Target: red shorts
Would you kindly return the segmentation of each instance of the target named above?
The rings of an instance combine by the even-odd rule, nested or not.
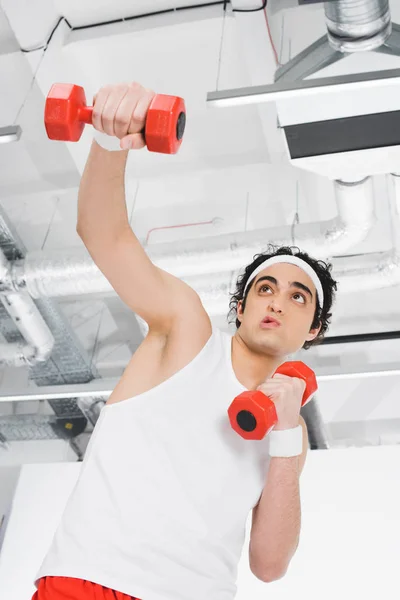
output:
[[[86,580],[56,576],[57,577],[49,576],[39,579],[38,589],[31,600],[140,600],[125,594]]]

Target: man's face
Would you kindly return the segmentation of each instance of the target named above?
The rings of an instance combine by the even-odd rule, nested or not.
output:
[[[241,323],[239,331],[240,335],[249,346],[263,348],[266,353],[277,356],[284,356],[295,352],[303,346],[305,341],[311,341],[317,336],[320,328],[310,330],[314,317],[316,306],[316,289],[310,277],[300,268],[294,265],[285,263],[279,263],[268,267],[257,275],[248,295],[244,312],[242,310],[242,300],[238,304],[237,317]],[[275,327],[272,323],[266,327],[260,324],[267,317],[277,320],[280,326]]]

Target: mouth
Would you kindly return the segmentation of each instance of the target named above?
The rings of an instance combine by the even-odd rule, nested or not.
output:
[[[261,323],[261,327],[264,328],[277,328],[281,326],[281,324],[278,320],[273,318],[274,317],[267,316],[269,317],[265,317]]]

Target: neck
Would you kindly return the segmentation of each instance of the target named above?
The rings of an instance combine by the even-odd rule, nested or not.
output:
[[[241,384],[249,390],[254,390],[263,383],[266,379],[271,377],[279,366],[284,362],[284,357],[274,356],[259,352],[250,348],[236,332],[232,339],[232,366],[235,373],[236,377]]]

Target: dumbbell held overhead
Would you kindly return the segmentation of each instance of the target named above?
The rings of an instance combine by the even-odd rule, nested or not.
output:
[[[44,119],[46,131],[49,138],[53,140],[77,142],[82,134],[85,124],[92,124],[93,107],[87,106],[84,89],[80,86],[72,84],[56,83],[51,88],[46,100]],[[181,145],[186,122],[185,101],[179,97],[160,94],[155,94],[147,113],[145,128],[143,133],[148,151],[169,154],[175,154]]]
[[[278,421],[277,413],[275,407],[274,402],[269,398],[260,390],[250,390],[240,393],[232,402],[228,410],[228,415],[232,427],[242,438],[250,440],[261,440],[271,431]],[[315,373],[306,365],[300,361],[290,361],[283,364],[277,369],[276,373],[301,379],[307,384],[303,394],[302,407],[310,400],[318,388]]]

